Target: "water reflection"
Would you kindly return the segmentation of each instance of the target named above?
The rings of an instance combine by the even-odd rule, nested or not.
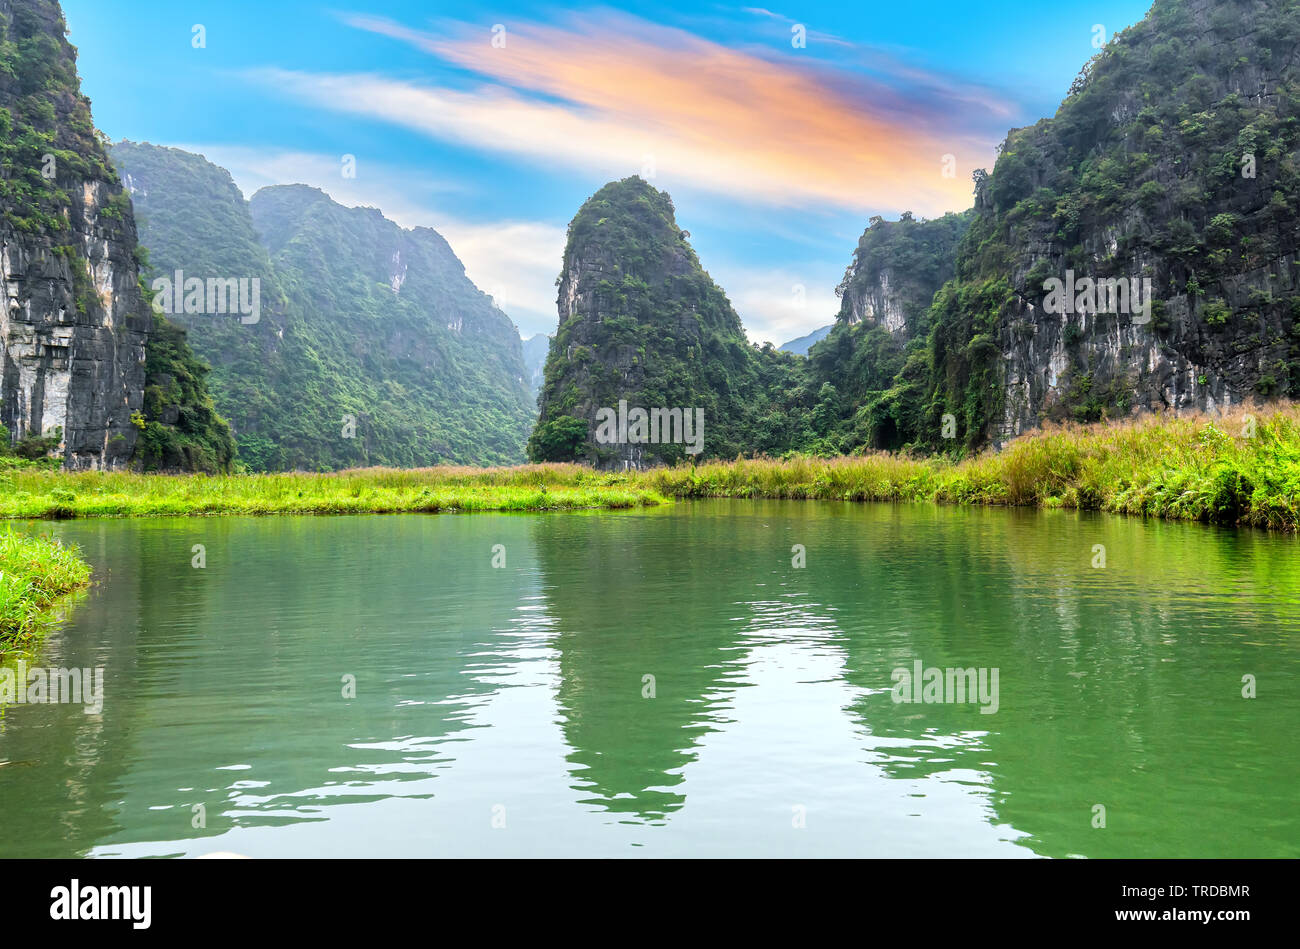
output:
[[[98,717],[73,706],[10,706],[0,719],[0,853],[14,856],[195,854],[224,849],[256,855],[853,855],[1297,855],[1300,842],[1291,807],[1298,770],[1290,737],[1300,720],[1296,541],[1266,535],[1070,514],[769,502],[709,502],[665,511],[566,515],[88,522],[56,527],[86,550],[100,580],[41,658],[43,665],[104,665],[107,703]],[[999,668],[999,712],[983,716],[976,704],[894,704],[890,671],[918,660],[931,667]],[[1260,699],[1241,698],[1242,674],[1260,678]],[[196,543],[207,547],[207,568],[190,567]],[[1092,827],[1094,804],[1107,807],[1107,829]],[[793,544],[805,546],[807,567],[791,566]],[[1093,568],[1094,544],[1106,546],[1107,568]],[[505,546],[507,567],[491,566],[496,544]]]

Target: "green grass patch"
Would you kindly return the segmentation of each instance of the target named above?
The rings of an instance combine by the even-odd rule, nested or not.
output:
[[[594,508],[621,509],[667,504],[667,499],[647,487],[631,484],[627,479],[603,475],[577,465],[538,465],[508,468],[361,469],[330,474],[297,473],[225,475],[169,475],[116,472],[62,472],[28,468],[0,470],[0,518],[59,518],[200,515],[332,514],[503,511],[562,511]]]
[[[90,567],[80,557],[77,551],[55,540],[26,536],[7,528],[0,532],[0,657],[29,651],[51,620],[53,606],[63,597],[86,586],[90,577]]]

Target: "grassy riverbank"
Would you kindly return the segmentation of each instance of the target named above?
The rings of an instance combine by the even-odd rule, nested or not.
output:
[[[405,470],[374,468],[327,474],[300,473],[220,476],[174,476],[91,472],[69,473],[28,469],[0,471],[0,517],[56,518],[238,514],[242,515],[508,511],[557,511],[593,508],[630,508],[665,503],[665,499],[644,485],[634,485],[626,478],[599,474],[577,465],[546,465],[496,469],[444,468]]]
[[[59,598],[87,586],[90,576],[90,568],[75,551],[56,541],[22,535],[7,529],[0,529],[0,657],[12,652],[23,652],[32,646],[51,617],[51,609]]]
[[[939,459],[917,459],[883,453],[853,458],[740,461],[646,472],[636,481],[668,496],[797,498],[1061,507],[1292,530],[1300,529],[1300,405],[1250,411],[1240,410],[1223,418],[1150,416],[1120,423],[1050,428],[1014,439],[999,452],[989,452],[955,464]]]
[[[87,517],[242,514],[319,514],[483,511],[540,511],[653,506],[672,498],[780,498],[1062,507],[1292,530],[1300,528],[1300,406],[1290,405],[1214,417],[1150,417],[1117,423],[1051,428],[1020,437],[1003,448],[961,461],[880,454],[830,459],[742,460],[623,473],[596,472],[578,465],[551,464],[492,469],[444,468],[413,470],[369,469],[327,474],[168,476],[121,473],[67,473],[29,468],[0,470],[0,517]]]

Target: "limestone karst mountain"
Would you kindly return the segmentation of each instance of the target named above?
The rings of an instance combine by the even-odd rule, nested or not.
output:
[[[242,460],[255,470],[330,469],[361,465],[419,466],[441,463],[496,464],[521,461],[532,414],[529,386],[518,334],[508,317],[474,286],[446,241],[430,228],[403,229],[374,209],[342,207],[317,189],[301,185],[266,187],[246,201],[227,171],[191,152],[123,141],[111,153],[132,193],[155,275],[168,276],[177,271],[198,277],[259,278],[262,310],[256,322],[177,313],[197,351],[213,365],[213,395],[237,435]]]
[[[767,424],[766,416],[783,414],[768,394],[783,390],[778,379],[792,379],[798,357],[752,347],[728,298],[704,270],[676,220],[671,198],[635,176],[605,185],[583,205],[570,224],[558,297],[559,322],[546,364],[537,425],[528,448],[533,460],[587,460],[605,467],[639,466],[694,457],[733,457],[739,452],[759,449],[782,425]],[[702,418],[705,431],[699,445],[691,446],[684,424],[662,431],[603,440],[597,426],[602,411],[624,411],[680,410],[684,417]]]
[[[1016,435],[1048,419],[1099,420],[1138,409],[1213,410],[1255,399],[1295,394],[1300,385],[1300,342],[1295,317],[1300,305],[1300,172],[1300,70],[1293,53],[1300,34],[1300,9],[1282,0],[1157,0],[1146,18],[1113,38],[1087,65],[1055,116],[1009,134],[991,174],[978,179],[974,220],[958,251],[955,277],[934,300],[925,430],[938,431],[938,412],[955,413],[961,441],[972,446]],[[1051,298],[1050,281],[1075,290],[1072,306]]]
[[[1157,0],[1147,18],[1114,37],[1085,67],[1054,116],[1009,133],[991,173],[976,172],[974,209],[929,221],[872,219],[840,289],[842,308],[827,338],[810,346],[808,363],[772,373],[744,354],[733,311],[708,304],[716,287],[692,284],[697,264],[653,190],[633,179],[602,188],[575,217],[561,282],[560,325],[541,398],[543,416],[533,444],[577,444],[595,406],[626,390],[649,400],[677,391],[711,403],[733,430],[723,452],[846,451],[874,448],[961,452],[997,443],[1051,420],[1113,420],[1141,410],[1207,411],[1300,392],[1300,68],[1292,52],[1300,38],[1300,8],[1282,0]],[[736,343],[708,350],[711,371],[694,364],[696,328]],[[662,452],[623,452],[622,461],[667,456]],[[768,413],[758,431],[749,426],[755,410]]]

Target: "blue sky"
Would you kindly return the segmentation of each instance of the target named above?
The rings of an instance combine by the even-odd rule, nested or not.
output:
[[[525,334],[555,331],[555,289],[566,225],[583,200],[610,179],[639,173],[670,193],[703,264],[731,297],[752,339],[781,343],[831,321],[838,306],[833,294],[870,215],[935,215],[971,205],[970,171],[991,165],[1005,132],[1051,114],[1095,45],[1144,16],[1150,0],[964,3],[809,2],[769,7],[703,3],[560,6],[536,3],[442,4],[405,0],[262,0],[62,0],[97,125],[110,136],[193,149],[229,169],[246,195],[267,184],[302,182],[321,187],[344,204],[376,206],[404,226],[433,226],[447,237],[477,284],[493,295]],[[356,156],[356,178],[343,175],[343,155]],[[205,47],[194,47],[194,26],[202,25]]]

